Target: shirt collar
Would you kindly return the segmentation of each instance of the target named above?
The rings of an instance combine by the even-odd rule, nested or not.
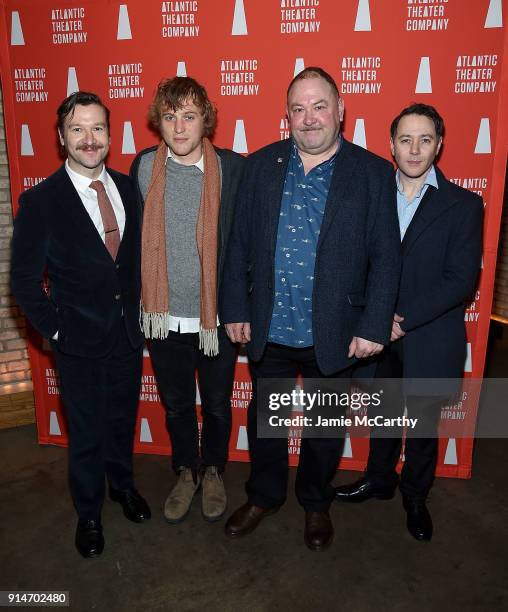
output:
[[[95,179],[91,179],[77,172],[71,168],[67,159],[65,163],[65,168],[74,185],[78,192],[86,194],[92,180],[99,180],[106,185],[108,181],[108,175],[104,164],[100,175]]]
[[[437,177],[434,165],[433,164],[428,172],[424,182],[415,197],[419,198],[425,186],[431,186],[437,189],[439,188],[437,180]],[[396,176],[396,183],[398,192],[402,195],[404,194],[400,179],[400,171],[401,170],[397,169]]]
[[[172,155],[171,150],[168,146],[167,148],[168,150],[167,159],[170,158],[176,163],[183,165],[196,166],[203,174],[204,172],[204,156],[202,155],[200,159],[192,164],[184,164]]]

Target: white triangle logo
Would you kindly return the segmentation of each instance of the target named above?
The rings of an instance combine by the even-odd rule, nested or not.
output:
[[[16,46],[25,45],[25,43],[21,23],[19,13],[18,11],[13,11],[11,15],[11,45]]]
[[[248,153],[248,149],[247,144],[244,124],[243,120],[236,120],[236,122],[233,145],[233,151],[240,153]]]
[[[21,129],[21,156],[34,156],[34,152],[31,139],[29,128],[28,124],[22,124]]]
[[[67,96],[79,91],[79,86],[77,77],[76,68],[74,67],[68,67],[67,92]]]
[[[357,144],[365,149],[367,149],[366,137],[364,119],[360,118],[356,120],[354,133],[353,138],[353,143]]]
[[[472,348],[471,343],[468,342],[466,346],[467,350],[466,354],[466,358],[464,368],[464,372],[466,372],[470,373],[473,371],[472,356]]]
[[[443,464],[448,465],[458,465],[457,453],[456,442],[455,438],[450,438],[448,442]]]
[[[132,39],[132,35],[131,30],[128,12],[128,8],[126,4],[121,4],[119,7],[118,28],[117,31],[117,40],[123,40]]]
[[[370,15],[369,0],[359,0],[358,5],[355,26],[354,31],[371,31],[371,22]]]
[[[430,68],[430,57],[421,57],[420,65],[415,89],[415,93],[432,93],[431,73]]]
[[[502,0],[490,0],[489,8],[487,14],[485,22],[484,28],[499,28],[503,27],[502,6]]]
[[[305,66],[304,62],[304,58],[296,58],[295,62],[294,71],[294,76],[298,75],[298,74],[304,70]]]
[[[248,442],[247,431],[245,426],[240,426],[239,428],[236,449],[239,450],[248,450],[249,446],[248,447]]]
[[[62,435],[56,411],[52,411],[51,410],[50,415],[49,434],[51,435],[60,436]]]
[[[491,149],[490,126],[489,118],[482,118],[480,124],[477,140],[475,148],[475,154],[491,154]]]
[[[243,0],[235,0],[235,6],[232,30],[231,35],[247,35],[248,33],[245,12]]]
[[[198,382],[196,380],[196,391],[195,402],[197,405],[201,405],[201,400]]]
[[[344,444],[342,456],[344,458],[351,458],[353,457],[351,441],[349,432],[345,434]]]
[[[186,77],[187,75],[186,65],[184,61],[179,61],[177,64],[176,76],[181,77]]]
[[[148,420],[147,418],[141,418],[140,431],[140,437],[139,441],[141,442],[152,443],[153,441],[151,432]]]
[[[122,154],[136,154],[136,149],[134,141],[134,137],[133,133],[132,124],[130,121],[125,121],[124,124],[123,136],[122,147]]]

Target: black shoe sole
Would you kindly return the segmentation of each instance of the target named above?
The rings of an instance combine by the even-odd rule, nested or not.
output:
[[[370,494],[367,496],[347,497],[339,496],[335,495],[335,501],[342,503],[361,503],[373,499],[383,501],[392,500],[395,495],[395,491],[387,493]]]

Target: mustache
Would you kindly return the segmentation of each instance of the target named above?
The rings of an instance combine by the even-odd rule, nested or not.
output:
[[[82,150],[87,151],[91,150],[96,151],[103,149],[104,149],[104,145],[98,144],[93,144],[87,145],[89,144],[84,144],[76,147],[77,150]]]

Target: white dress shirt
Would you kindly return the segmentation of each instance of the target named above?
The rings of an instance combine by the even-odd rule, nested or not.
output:
[[[65,164],[65,168],[84,206],[99,234],[103,242],[105,242],[105,235],[103,223],[98,203],[98,195],[96,191],[90,187],[91,179],[71,169],[67,160]],[[119,193],[115,183],[107,172],[104,165],[102,171],[98,178],[92,180],[99,180],[104,184],[106,192],[111,202],[120,232],[120,239],[122,239],[125,226],[125,210]]]

